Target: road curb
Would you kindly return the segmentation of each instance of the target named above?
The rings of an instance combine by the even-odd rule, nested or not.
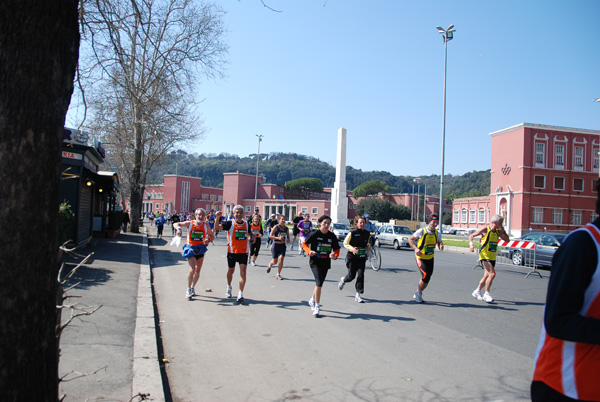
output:
[[[151,269],[149,259],[149,251],[147,230],[143,226],[143,243],[141,253],[140,271],[138,283],[137,304],[136,323],[134,337],[133,362],[132,399],[141,394],[145,395],[145,400],[161,402],[165,401],[165,397],[158,356],[155,322],[152,290]]]

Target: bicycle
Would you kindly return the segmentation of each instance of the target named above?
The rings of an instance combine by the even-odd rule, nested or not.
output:
[[[381,254],[379,249],[375,247],[370,247],[370,249],[367,254],[367,258],[371,266],[371,267],[374,271],[378,271],[380,269],[381,265]]]

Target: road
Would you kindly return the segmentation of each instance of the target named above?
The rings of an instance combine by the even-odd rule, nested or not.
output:
[[[171,238],[159,239],[150,237],[150,255],[165,358],[169,360],[166,369],[173,401],[277,401],[297,399],[317,401],[529,401],[529,386],[549,273],[524,279],[526,271],[518,267],[500,266],[491,294],[497,299],[489,305],[470,296],[482,275],[480,268],[473,269],[475,255],[437,251],[434,274],[429,287],[423,294],[426,304],[415,304],[412,299],[419,278],[412,251],[381,248],[383,265],[380,271],[367,270],[363,305],[354,301],[354,284],[349,282],[341,292],[336,284],[346,271],[343,258],[334,262],[323,289],[321,318],[314,318],[307,302],[315,285],[306,258],[288,250],[281,282],[265,272],[269,258],[263,245],[257,267],[248,266],[248,280],[244,294],[247,301],[241,305],[225,297],[226,251],[224,238],[218,238],[208,251],[194,301],[185,300],[187,263],[176,249],[167,245]],[[237,267],[233,295],[237,293]]]

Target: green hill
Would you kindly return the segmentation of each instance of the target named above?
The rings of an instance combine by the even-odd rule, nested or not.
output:
[[[176,174],[197,177],[201,177],[203,185],[214,187],[222,187],[224,172],[238,172],[255,175],[256,171],[256,153],[245,157],[224,153],[218,154],[191,154],[181,150],[167,155],[160,165],[149,173],[149,183],[162,183],[164,174]],[[320,179],[326,187],[333,187],[335,179],[335,167],[314,157],[290,153],[261,154],[259,174],[266,177],[266,182],[281,185],[288,181],[303,177],[312,177]],[[488,195],[490,190],[490,170],[469,172],[461,176],[445,175],[444,184],[444,198],[451,199],[470,196]],[[364,182],[372,180],[381,180],[391,187],[391,193],[409,193],[413,192],[414,176],[396,176],[384,171],[363,171],[347,165],[346,174],[347,188],[351,190]],[[427,194],[439,194],[440,176],[436,175],[421,176],[421,193],[427,185]]]

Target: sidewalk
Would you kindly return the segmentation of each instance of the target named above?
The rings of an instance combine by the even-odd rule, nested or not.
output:
[[[144,400],[165,401],[158,359],[147,238],[145,233],[122,233],[116,239],[94,238],[92,246],[78,250],[78,254],[86,255],[94,251],[93,259],[80,268],[64,287],[76,286],[67,293],[70,297],[64,301],[64,305],[77,305],[80,310],[74,312],[90,311],[97,306],[102,306],[92,314],[75,318],[62,333],[61,340],[61,352],[59,374],[64,379],[60,384],[60,395],[66,395],[64,401],[138,401],[142,399],[138,394],[151,394]],[[64,309],[62,315],[63,324],[69,317],[72,311]]]

